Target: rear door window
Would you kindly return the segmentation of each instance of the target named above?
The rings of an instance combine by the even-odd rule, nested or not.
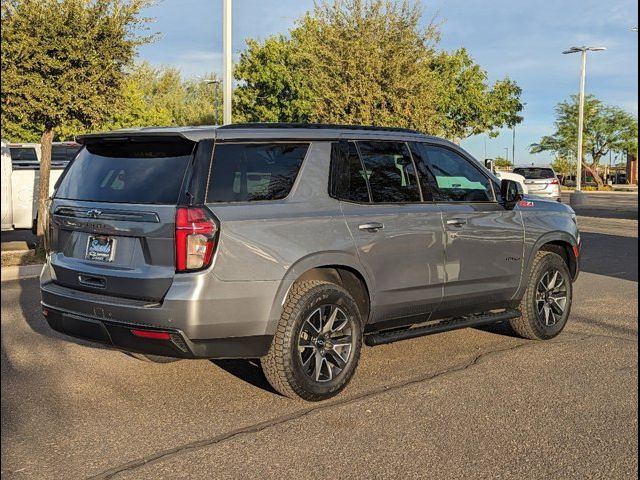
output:
[[[421,202],[420,192],[412,159],[406,144],[402,142],[372,141],[358,141],[358,145],[365,170],[365,174],[369,182],[373,203],[396,203]]]
[[[240,202],[274,200],[283,199],[290,193],[309,146],[309,143],[217,143],[214,148],[214,153],[207,195],[207,202]]]
[[[91,201],[160,204],[173,204],[177,202],[185,173],[191,159],[194,143],[187,141],[137,142],[108,142],[89,145],[79,153],[77,158],[69,167],[61,181],[56,193],[56,198]]]
[[[364,203],[369,203],[370,199],[367,183],[366,172],[360,159],[355,142],[351,141],[347,142],[334,142],[332,145],[332,169],[336,169],[332,173],[335,179],[336,184],[334,192],[336,198],[340,200]]]

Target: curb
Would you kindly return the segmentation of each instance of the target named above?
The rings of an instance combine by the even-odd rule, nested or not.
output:
[[[43,267],[43,264],[35,264],[37,265],[14,266],[1,267],[1,271],[0,278],[2,282],[8,281],[25,279],[30,278],[39,277]]]
[[[638,195],[638,190],[626,191],[584,191],[583,189],[582,193],[587,196],[592,195],[607,195],[605,194],[614,195]],[[570,194],[574,192],[573,190],[561,190],[561,194]]]

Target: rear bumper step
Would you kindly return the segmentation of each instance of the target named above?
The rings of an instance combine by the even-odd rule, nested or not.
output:
[[[369,346],[373,346],[391,343],[402,340],[414,338],[457,329],[494,323],[519,317],[522,313],[518,310],[505,310],[504,312],[492,313],[447,319],[426,326],[388,332],[374,333],[365,336],[365,344]]]
[[[42,303],[43,312],[50,328],[66,335],[110,346],[114,348],[130,352],[190,359],[207,359],[260,358],[268,352],[272,339],[271,335],[220,338],[203,340],[191,340],[178,330],[161,329],[145,325],[117,322],[86,317],[55,309]]]

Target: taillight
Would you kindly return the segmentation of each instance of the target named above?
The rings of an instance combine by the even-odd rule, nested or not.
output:
[[[176,217],[175,233],[176,257],[176,271],[180,272],[197,270],[205,268],[210,265],[214,253],[217,228],[216,224],[203,207],[178,207]]]
[[[552,179],[550,182],[551,185],[559,185],[559,183],[558,179]]]

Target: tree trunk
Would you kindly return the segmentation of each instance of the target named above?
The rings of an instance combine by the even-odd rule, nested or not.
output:
[[[604,186],[604,182],[602,178],[597,172],[597,166],[592,165],[592,166],[589,165],[583,162],[583,167],[590,173],[597,185],[599,189]]]
[[[54,133],[53,127],[46,127],[41,139],[41,154],[39,174],[39,186],[37,207],[37,229],[36,231],[38,244],[38,248],[42,249],[45,247],[44,240],[46,225],[48,199],[49,195],[50,171],[51,162],[52,144]]]

